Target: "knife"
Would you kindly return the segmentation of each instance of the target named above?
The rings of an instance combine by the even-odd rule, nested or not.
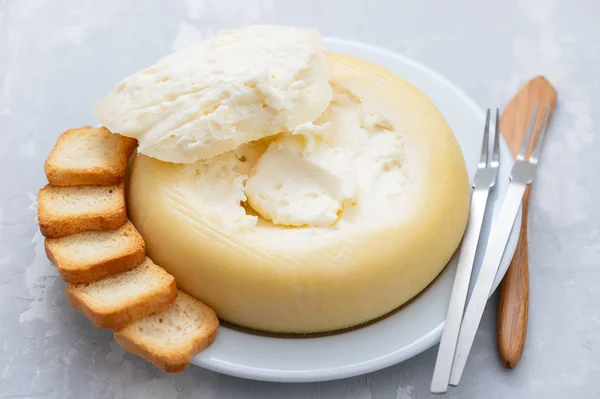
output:
[[[497,343],[500,356],[503,364],[510,368],[516,367],[522,355],[526,336],[528,317],[529,286],[527,230],[528,206],[531,186],[528,186],[522,199],[522,219],[519,239],[510,265],[500,287],[500,295],[498,312]],[[537,76],[524,85],[510,101],[504,110],[500,122],[500,130],[514,157],[516,157],[526,134],[528,119],[537,103],[550,108],[548,124],[557,99],[557,92],[544,76]]]

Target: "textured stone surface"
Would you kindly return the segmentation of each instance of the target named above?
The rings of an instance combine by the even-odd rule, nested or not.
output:
[[[137,357],[125,353],[112,339],[111,332],[94,328],[85,318],[68,307],[62,283],[46,258],[36,224],[36,190],[45,183],[42,165],[58,134],[70,127],[93,123],[91,107],[119,78],[151,63],[162,55],[214,33],[217,29],[261,22],[316,26],[326,35],[357,40],[385,47],[413,58],[442,73],[483,106],[503,106],[521,84],[536,74],[545,74],[559,91],[559,102],[533,194],[530,214],[531,316],[525,354],[517,370],[507,371],[499,364],[495,343],[495,299],[489,304],[461,385],[446,396],[453,398],[600,398],[600,212],[597,206],[600,200],[600,144],[594,129],[600,127],[600,33],[597,20],[600,4],[597,0],[496,0],[487,2],[430,0],[414,1],[305,0],[301,1],[249,0],[146,2],[132,0],[96,1],[0,0],[0,305],[0,397],[73,398],[107,397],[112,398],[384,398],[413,399],[433,397],[428,392],[436,348],[391,368],[360,377],[317,384],[274,384],[241,380],[192,367],[181,375],[165,375]]]

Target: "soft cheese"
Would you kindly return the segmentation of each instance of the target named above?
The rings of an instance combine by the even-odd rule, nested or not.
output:
[[[303,123],[312,121],[326,109],[331,99],[332,91],[329,83],[330,69],[323,51],[321,36],[316,30],[281,26],[253,26],[245,28],[224,31],[195,45],[163,58],[154,65],[126,78],[113,91],[95,105],[94,112],[97,121],[113,131],[139,140],[138,152],[167,162],[190,163],[234,150],[242,144],[282,132],[290,132]]]
[[[448,124],[430,100],[409,83],[374,64],[348,56],[328,54],[332,86],[335,92],[325,113],[280,135],[263,138],[221,156],[189,165],[170,164],[138,154],[131,170],[128,204],[131,220],[145,239],[150,257],[174,275],[180,288],[211,305],[223,320],[255,329],[282,332],[306,333],[335,330],[367,322],[400,306],[426,287],[444,267],[459,244],[468,217],[469,187],[463,156]],[[314,194],[321,198],[316,204]]]
[[[326,227],[336,222],[342,209],[343,204],[355,197],[357,189],[351,155],[342,150],[325,145],[320,145],[306,152],[307,145],[299,137],[285,136],[271,144],[252,170],[252,175],[247,182],[245,191],[250,205],[264,218],[278,225]]]

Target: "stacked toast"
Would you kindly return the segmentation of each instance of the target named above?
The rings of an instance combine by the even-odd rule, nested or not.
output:
[[[136,140],[115,134],[104,128],[83,127],[66,131],[59,138],[44,167],[49,184],[40,190],[38,196],[38,218],[41,232],[45,237],[45,248],[49,259],[57,268],[60,276],[67,283],[66,294],[72,307],[82,312],[97,327],[113,329],[115,338],[127,351],[140,355],[168,373],[182,371],[196,353],[212,343],[218,328],[218,320],[213,310],[201,302],[177,289],[175,279],[146,256],[144,239],[127,218],[124,180],[128,161],[137,145]]]

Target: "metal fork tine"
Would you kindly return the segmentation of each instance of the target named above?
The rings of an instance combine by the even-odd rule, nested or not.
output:
[[[499,110],[497,107],[496,111],[495,128],[493,148],[491,166],[496,168],[499,167],[499,136],[500,132],[499,127]]]
[[[488,157],[489,135],[490,113],[489,107],[486,112],[486,120],[485,124],[484,135],[479,163],[479,167],[484,167],[488,165]]]
[[[549,114],[550,108],[549,106],[545,109],[544,119],[539,134],[530,158],[529,162],[533,164],[537,164],[539,159],[539,155],[541,150],[542,144],[547,126],[547,122]]]
[[[524,161],[530,142],[533,130],[536,122],[540,105],[538,102],[535,109],[529,125],[528,130],[525,137],[520,150],[517,156],[517,160]]]

